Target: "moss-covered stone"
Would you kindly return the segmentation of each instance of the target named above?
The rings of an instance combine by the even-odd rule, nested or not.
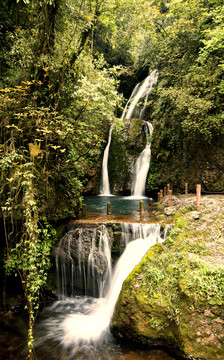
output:
[[[202,200],[202,208],[199,219],[193,221],[189,215],[194,208],[185,206],[179,209],[174,218],[174,225],[165,243],[156,245],[150,249],[139,265],[135,268],[124,283],[113,317],[114,332],[133,340],[155,345],[162,345],[169,346],[180,351],[188,357],[209,360],[222,360],[224,355],[224,265],[224,233],[223,229],[224,217],[224,198],[207,197],[207,207],[205,199]]]

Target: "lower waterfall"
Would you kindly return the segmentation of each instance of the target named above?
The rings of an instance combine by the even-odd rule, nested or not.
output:
[[[109,232],[105,231],[105,224],[101,228],[101,237],[97,244],[91,240],[91,248],[89,252],[93,260],[100,249],[106,258],[107,266],[106,275],[103,281],[107,280],[108,290],[105,296],[97,298],[86,296],[78,296],[74,295],[70,297],[63,296],[61,300],[56,301],[52,306],[46,309],[47,319],[41,324],[44,334],[36,343],[37,348],[43,342],[51,341],[60,345],[63,350],[69,352],[69,359],[111,359],[114,357],[99,357],[95,355],[86,355],[87,352],[99,351],[98,346],[109,349],[112,337],[110,330],[110,322],[123,282],[136,265],[138,264],[149,248],[158,242],[163,242],[165,238],[160,235],[161,229],[160,224],[123,223],[121,227],[122,231],[121,241],[124,245],[125,249],[116,264],[111,275],[110,272],[111,262],[111,258],[108,253],[108,243],[111,247],[111,240],[108,236]],[[59,245],[60,250],[68,251],[68,255],[67,260],[71,258],[72,249],[73,247],[71,233]],[[67,242],[67,250],[65,250],[65,242]],[[64,263],[61,263],[62,268]],[[78,246],[80,250],[80,243]],[[88,254],[88,261],[90,260]],[[89,276],[87,271],[87,277]]]

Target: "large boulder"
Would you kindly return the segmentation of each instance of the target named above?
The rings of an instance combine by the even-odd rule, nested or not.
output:
[[[146,255],[125,281],[117,303],[113,317],[113,332],[119,336],[135,341],[151,345],[162,345],[173,349],[185,358],[193,359],[220,360],[224,358],[224,196],[208,196],[202,197],[201,209],[199,216],[195,216],[195,203],[192,198],[183,196],[177,206],[178,208],[174,217],[174,225],[164,244],[157,244],[149,250]]]

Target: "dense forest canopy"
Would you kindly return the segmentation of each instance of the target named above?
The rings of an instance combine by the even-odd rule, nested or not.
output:
[[[55,232],[49,223],[52,219],[75,217],[80,207],[82,190],[87,181],[86,172],[101,161],[110,123],[114,123],[118,131],[124,127],[120,117],[121,109],[133,86],[156,68],[160,74],[158,86],[149,101],[150,117],[155,127],[155,134],[159,132],[159,161],[166,160],[168,155],[174,153],[181,159],[186,155],[184,151],[223,140],[224,50],[224,5],[222,0],[109,0],[2,0],[0,11],[0,155],[1,185],[0,190],[2,215],[5,231],[5,240],[1,239],[2,247],[6,246],[5,268],[7,273],[18,272],[23,285],[30,317],[29,346],[32,355],[32,329],[38,304],[38,293],[45,282],[51,248],[55,240]]]

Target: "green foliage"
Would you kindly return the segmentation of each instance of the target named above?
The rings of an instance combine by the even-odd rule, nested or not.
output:
[[[151,191],[158,190],[158,186],[156,182],[156,181],[158,177],[158,173],[155,172],[153,166],[150,166],[150,167],[147,179],[146,189],[147,191]]]
[[[6,274],[18,273],[20,277],[27,303],[26,307],[29,315],[28,341],[29,357],[33,354],[33,327],[39,306],[39,295],[41,287],[46,283],[47,277],[47,271],[50,266],[50,257],[51,251],[56,239],[56,232],[46,221],[43,225],[39,225],[38,210],[34,194],[35,194],[34,183],[35,177],[33,173],[33,163],[27,163],[23,172],[20,186],[23,193],[21,208],[24,221],[19,238],[16,242],[12,240],[9,234],[6,234],[7,238],[7,250],[5,262]],[[2,210],[3,210],[4,221],[6,222],[8,216],[14,214],[11,206],[12,199],[8,198]]]
[[[143,279],[143,287],[139,295],[144,292],[146,300],[152,307],[155,302],[162,305],[166,312],[166,317],[180,325],[182,308],[187,296],[188,303],[192,305],[192,309],[199,307],[203,304],[215,305],[222,306],[224,302],[224,281],[223,283],[224,275],[223,267],[218,264],[214,265],[202,257],[209,255],[208,250],[209,246],[207,244],[209,240],[206,232],[202,233],[196,228],[195,230],[191,229],[190,220],[188,213],[192,211],[192,207],[186,207],[175,214],[174,225],[170,231],[162,249],[158,255],[157,249],[151,248],[137,269],[138,273],[144,274]],[[166,327],[167,325],[165,319],[159,326]]]
[[[59,114],[56,108],[46,103],[49,84],[45,85],[42,81],[24,81],[22,85],[0,89],[1,96],[0,100],[1,134],[0,159],[1,179],[0,201],[6,226],[6,236],[7,250],[5,265],[7,273],[17,272],[20,277],[27,302],[27,308],[29,315],[28,345],[30,357],[33,353],[33,326],[38,308],[38,301],[40,289],[46,282],[48,269],[50,265],[50,254],[53,244],[52,231],[47,223],[42,227],[39,217],[44,215],[52,218],[75,216],[81,203],[81,180],[84,175],[84,168],[88,161],[88,157],[93,158],[101,145],[101,134],[100,125],[112,121],[114,116],[113,111],[118,98],[115,88],[116,83],[109,70],[101,70],[85,57],[86,66],[82,60],[83,73],[70,95],[71,103],[70,111]],[[92,71],[87,74],[87,66],[92,65]],[[16,233],[16,227],[21,228],[20,232]]]
[[[95,167],[101,157],[110,126],[114,124],[114,139],[111,145],[116,156],[115,168],[123,173],[122,182],[127,182],[124,164],[127,145],[121,145],[119,155],[117,148],[125,138],[123,122],[115,117],[123,99],[117,92],[119,75],[124,81],[132,76],[134,83],[142,70],[146,73],[157,68],[160,75],[158,87],[148,105],[150,121],[154,122],[155,160],[148,177],[147,191],[157,189],[158,174],[156,169],[174,155],[182,162],[187,149],[194,149],[198,144],[203,147],[216,141],[222,132],[223,122],[224,65],[223,60],[223,4],[217,0],[204,1],[200,0],[168,1],[89,0],[85,1],[45,0],[11,2],[4,0],[0,12],[1,23],[0,32],[0,82],[0,164],[1,176],[0,201],[6,225],[7,256],[6,265],[8,271],[15,269],[20,274],[26,296],[30,317],[29,346],[32,350],[32,329],[39,290],[45,282],[52,243],[48,225],[41,226],[40,218],[46,215],[48,219],[57,218],[75,217],[81,202],[82,189],[87,180],[87,169]],[[169,241],[172,246],[176,238],[180,239],[185,236],[181,223],[170,233]],[[153,281],[162,281],[161,274],[156,274]],[[135,138],[139,125],[132,130]],[[172,269],[174,275],[179,273],[177,269]],[[179,175],[178,171],[173,174],[176,179]],[[16,221],[20,230],[16,232]]]
[[[218,269],[209,268],[206,264],[195,259],[194,263],[191,262],[191,267],[193,271],[193,275],[191,272],[190,274],[186,273],[182,275],[181,284],[182,285],[181,289],[183,293],[190,297],[195,293],[196,300],[202,302],[207,301],[211,305],[222,305],[224,300],[223,294],[224,290],[224,273],[223,269]]]
[[[149,65],[150,69],[158,68],[160,74],[158,88],[152,104],[150,103],[151,119],[154,123],[154,139],[160,139],[158,153],[153,155],[158,156],[161,147],[169,152],[169,159],[174,153],[176,158],[184,158],[183,153],[188,149],[194,151],[196,147],[217,141],[223,126],[223,103],[220,95],[223,91],[223,32],[222,28],[223,16],[223,6],[218,2],[188,1],[172,1],[166,2],[166,11],[162,13],[159,22],[157,17],[152,20],[160,27],[150,28],[138,44],[140,48],[138,62],[139,66]],[[160,162],[164,160],[160,157]]]
[[[71,157],[68,147],[69,139],[74,138],[74,132],[72,127],[67,120],[64,120],[53,108],[52,112],[48,107],[38,107],[35,103],[38,98],[37,92],[42,92],[41,84],[38,82],[26,82],[24,86],[20,86],[13,88],[1,89],[2,96],[1,99],[2,103],[1,112],[2,121],[1,126],[5,129],[2,136],[1,161],[4,179],[3,186],[12,186],[13,180],[17,182],[19,191],[24,167],[30,162],[34,162],[34,175],[37,180],[36,187],[45,188],[38,201],[38,205],[41,206],[43,201],[48,199],[48,191],[51,190],[46,180],[50,177],[54,179],[56,185],[57,180],[69,165],[61,161]],[[77,172],[78,170],[73,165],[73,169]],[[30,89],[34,90],[32,95]],[[33,97],[30,102],[30,95]]]
[[[144,285],[144,291],[147,291],[147,299],[154,298],[159,288],[162,299],[167,303],[167,315],[169,319],[174,320],[178,325],[181,311],[183,296],[188,296],[190,303],[197,304],[204,302],[206,302],[212,305],[222,305],[224,301],[223,290],[223,285],[224,273],[222,269],[216,269],[196,257],[189,256],[189,254],[182,252],[184,253],[175,253],[163,254],[159,258],[159,260],[152,260],[145,265],[144,270],[145,277],[143,287]]]

